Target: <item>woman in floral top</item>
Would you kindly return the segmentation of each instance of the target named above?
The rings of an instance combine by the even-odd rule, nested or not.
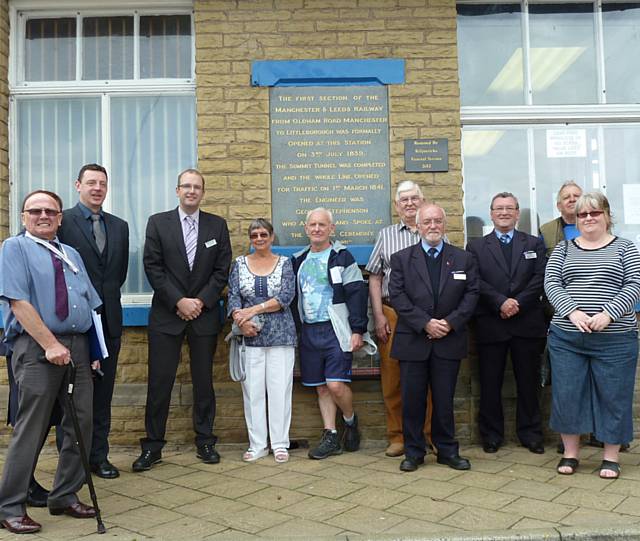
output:
[[[252,221],[248,231],[253,253],[236,258],[229,279],[229,313],[245,337],[246,351],[246,378],[242,383],[245,417],[249,438],[249,447],[243,455],[243,461],[251,462],[268,455],[267,435],[277,463],[288,461],[289,431],[291,416],[291,403],[296,340],[296,329],[289,306],[295,294],[295,280],[290,259],[274,254],[271,249],[274,239],[273,225],[261,217]],[[268,407],[268,431],[267,426],[267,403]]]

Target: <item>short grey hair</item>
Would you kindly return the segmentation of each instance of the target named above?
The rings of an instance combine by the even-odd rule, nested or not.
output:
[[[421,210],[422,211],[431,207],[437,208],[441,210],[444,218],[445,222],[447,217],[444,208],[434,203],[424,203],[417,209],[416,216],[416,222],[418,223],[420,219]]]
[[[309,211],[308,211],[306,216],[305,223],[308,223],[310,216],[315,212],[322,212],[326,213],[329,218],[331,224],[335,224],[334,223],[333,215],[331,211],[323,207],[318,207]]]
[[[556,202],[559,203],[561,202],[561,197],[563,190],[569,187],[575,187],[579,189],[582,194],[583,190],[581,186],[577,184],[574,180],[568,180],[561,185],[557,193]]]
[[[519,210],[519,202],[517,198],[513,193],[504,191],[496,194],[493,197],[490,204],[490,210],[493,210],[493,205],[494,201],[498,198],[510,198],[514,199],[516,208],[517,209]]]
[[[578,213],[583,212],[588,208],[595,210],[600,210],[604,212],[605,220],[607,223],[607,230],[610,234],[613,224],[613,219],[611,215],[610,205],[606,196],[602,193],[598,191],[585,193],[578,198],[575,206],[576,218]]]
[[[265,218],[257,218],[252,220],[248,228],[248,236],[255,230],[260,229],[264,229],[270,234],[268,235],[273,235],[274,231],[273,225]]]
[[[399,183],[396,190],[395,199],[396,202],[400,200],[400,193],[410,191],[415,189],[420,197],[424,200],[425,199],[422,190],[418,184],[411,180],[406,180]]]

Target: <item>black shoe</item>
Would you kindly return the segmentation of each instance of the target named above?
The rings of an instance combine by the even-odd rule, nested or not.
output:
[[[630,443],[625,443],[620,446],[620,452],[628,452],[630,448]]]
[[[161,462],[161,451],[143,450],[140,456],[134,462],[132,466],[132,472],[140,472],[150,470],[154,464]]]
[[[113,479],[119,477],[119,470],[112,464],[106,459],[98,463],[91,464],[91,469],[94,474],[101,478],[108,479]]]
[[[419,466],[424,465],[424,458],[406,456],[404,460],[400,463],[400,470],[404,472],[412,472],[417,470]]]
[[[28,490],[26,504],[32,507],[46,507],[49,493],[46,489],[39,484],[36,480],[32,478]]]
[[[454,455],[447,457],[438,455],[437,459],[437,463],[445,465],[457,470],[469,470],[471,467],[469,460],[458,455]]]
[[[557,453],[560,454],[564,454],[565,449],[564,446],[563,442],[562,441],[558,443],[557,448]]]
[[[483,443],[483,451],[486,453],[495,453],[499,450],[500,446],[501,445],[497,442],[488,441]]]
[[[220,462],[220,456],[213,444],[205,444],[197,448],[197,457],[201,459],[204,463],[211,464],[216,464]]]
[[[348,452],[354,452],[358,450],[360,445],[360,434],[358,428],[358,418],[355,413],[351,424],[344,423],[343,446],[344,450]]]
[[[542,441],[537,441],[527,444],[523,444],[524,447],[527,447],[530,452],[536,454],[544,454],[545,451],[544,446]]]
[[[309,451],[308,456],[312,459],[323,459],[333,455],[338,455],[342,453],[342,449],[339,440],[337,432],[333,432],[324,428],[321,440],[317,446]]]
[[[600,441],[596,439],[595,435],[592,433],[589,438],[587,445],[594,447],[601,448],[605,447],[604,446],[603,442]]]

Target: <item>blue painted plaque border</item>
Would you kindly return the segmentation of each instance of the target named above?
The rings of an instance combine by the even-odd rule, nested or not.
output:
[[[253,61],[251,68],[251,86],[339,86],[403,84],[405,80],[405,59],[336,59],[334,60],[277,60]]]

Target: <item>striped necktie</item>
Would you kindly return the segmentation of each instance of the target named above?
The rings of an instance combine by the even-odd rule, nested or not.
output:
[[[186,226],[186,232],[184,240],[187,258],[190,270],[192,270],[196,251],[197,243],[197,235],[198,237],[197,226],[195,220],[190,216],[185,216]]]
[[[500,241],[504,244],[509,244],[510,242],[510,240],[509,235],[506,234],[502,234],[500,237]]]

